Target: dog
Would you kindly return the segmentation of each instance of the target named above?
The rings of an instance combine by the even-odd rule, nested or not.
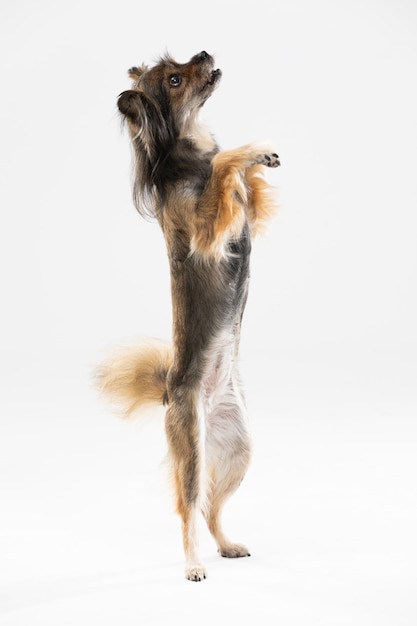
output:
[[[140,215],[157,219],[164,234],[170,267],[173,320],[172,346],[152,339],[114,354],[99,369],[99,384],[103,393],[120,402],[127,416],[153,405],[166,405],[165,427],[176,498],[176,511],[181,517],[186,579],[200,581],[206,578],[206,570],[199,557],[197,523],[202,512],[221,556],[230,558],[251,556],[246,546],[230,541],[223,531],[220,518],[224,503],[237,489],[247,470],[251,457],[252,446],[243,391],[238,372],[238,353],[241,323],[248,292],[251,239],[276,212],[274,194],[264,175],[265,169],[280,166],[279,156],[268,146],[253,144],[222,152],[213,136],[199,118],[201,108],[219,84],[222,72],[215,68],[213,57],[203,50],[181,65],[166,54],[152,68],[144,65],[129,69],[132,86],[118,97],[118,108],[128,128],[133,149],[134,171],[133,194],[134,203]]]

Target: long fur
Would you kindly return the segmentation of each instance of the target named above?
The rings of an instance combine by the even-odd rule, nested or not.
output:
[[[263,173],[265,167],[278,167],[279,159],[269,146],[249,144],[235,150],[220,151],[215,139],[199,119],[200,110],[220,81],[221,71],[214,68],[214,59],[204,51],[182,65],[166,55],[152,68],[144,65],[129,69],[133,87],[119,95],[118,107],[128,127],[134,154],[133,200],[140,215],[157,219],[164,233],[170,264],[173,317],[172,346],[153,340],[116,352],[98,370],[100,390],[120,405],[122,414],[130,415],[156,403],[167,405],[165,427],[173,470],[177,512],[181,515],[187,579],[198,582],[207,576],[198,554],[197,517],[202,511],[222,557],[249,556],[246,546],[229,542],[222,529],[220,517],[224,503],[239,485],[248,467],[251,455],[251,443],[244,399],[237,366],[241,321],[247,299],[251,239],[275,212],[274,197]]]

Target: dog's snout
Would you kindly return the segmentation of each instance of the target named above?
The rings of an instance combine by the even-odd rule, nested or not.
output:
[[[211,55],[204,50],[192,57],[191,62],[196,63],[203,63],[208,62],[212,59]]]

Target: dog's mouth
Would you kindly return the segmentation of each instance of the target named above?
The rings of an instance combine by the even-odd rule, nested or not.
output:
[[[222,74],[220,69],[216,69],[211,71],[207,83],[208,86],[213,86],[220,78]]]
[[[214,69],[210,70],[206,80],[201,88],[200,95],[201,100],[199,104],[200,107],[203,106],[214,90],[222,75],[221,69]]]

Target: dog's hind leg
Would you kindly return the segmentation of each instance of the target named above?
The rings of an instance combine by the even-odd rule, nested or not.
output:
[[[251,456],[251,439],[248,428],[245,409],[240,396],[240,391],[235,391],[231,382],[227,395],[223,401],[218,404],[207,418],[206,451],[207,470],[211,480],[208,492],[208,497],[204,513],[208,527],[217,544],[219,552],[224,557],[239,557],[250,556],[248,549],[244,545],[233,543],[227,538],[222,529],[221,520],[221,512],[226,501],[238,488],[247,470]]]
[[[182,524],[183,543],[186,563],[185,572],[186,578],[193,581],[200,581],[206,577],[206,571],[200,560],[198,552],[198,535],[197,522],[201,512],[203,491],[204,451],[202,438],[200,416],[198,410],[197,394],[182,387],[174,391],[173,398],[167,411],[165,424],[171,460],[172,460],[177,512],[181,518]]]

